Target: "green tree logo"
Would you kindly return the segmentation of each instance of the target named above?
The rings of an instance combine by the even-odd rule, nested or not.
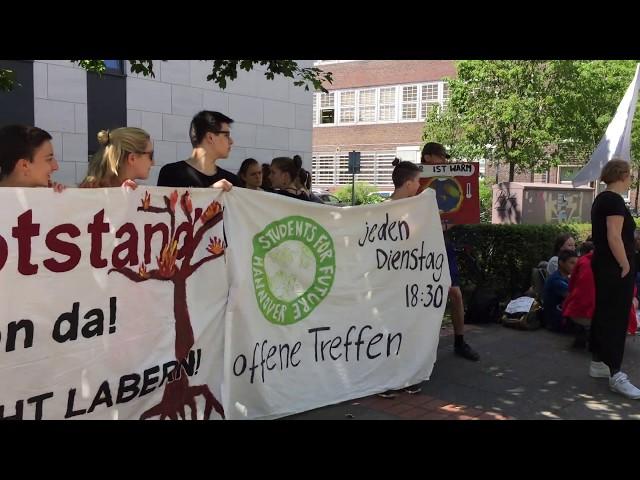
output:
[[[272,223],[253,237],[252,274],[257,302],[260,310],[269,322],[280,325],[287,325],[295,323],[305,318],[318,306],[331,290],[335,276],[335,250],[332,238],[325,229],[316,222],[308,218],[299,216],[289,216]]]

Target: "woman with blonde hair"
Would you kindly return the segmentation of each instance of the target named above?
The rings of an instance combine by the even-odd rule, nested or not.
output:
[[[126,184],[135,188],[135,179],[147,179],[153,162],[153,146],[149,134],[143,129],[132,127],[122,127],[111,131],[105,130],[100,131],[97,136],[99,142],[102,147],[93,157],[89,165],[87,176],[80,185],[81,188],[119,187]]]

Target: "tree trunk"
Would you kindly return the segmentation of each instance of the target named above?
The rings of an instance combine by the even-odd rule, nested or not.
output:
[[[515,171],[515,164],[512,160],[512,162],[509,162],[509,182],[513,182],[514,181]]]
[[[174,282],[174,303],[175,331],[176,335],[175,346],[176,360],[180,361],[186,358],[194,343],[194,336],[187,305],[186,290],[186,279],[179,279]]]

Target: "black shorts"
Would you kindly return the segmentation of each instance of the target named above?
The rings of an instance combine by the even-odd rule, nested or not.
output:
[[[445,242],[451,280],[451,287],[459,287],[460,285],[459,271],[457,262],[456,255],[453,245],[449,242]]]

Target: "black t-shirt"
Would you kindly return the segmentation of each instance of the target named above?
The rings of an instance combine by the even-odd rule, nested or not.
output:
[[[607,229],[606,220],[607,216],[619,215],[624,217],[624,221],[622,231],[622,238],[626,254],[630,261],[634,255],[634,233],[636,226],[633,218],[626,206],[622,197],[617,193],[610,191],[604,191],[597,196],[592,206],[591,214],[592,228],[592,234],[594,246],[594,259],[608,261],[618,263],[610,249],[607,237]]]
[[[301,191],[301,192],[297,194],[290,192],[286,190],[273,190],[273,193],[275,193],[300,200],[305,201],[312,201],[308,195],[305,192]]]
[[[222,179],[226,179],[235,186],[241,186],[241,181],[236,175],[219,167],[214,175],[206,175],[197,170],[185,161],[178,161],[180,162],[170,163],[163,166],[159,173],[157,185],[169,187],[196,187],[207,188],[216,182]]]

